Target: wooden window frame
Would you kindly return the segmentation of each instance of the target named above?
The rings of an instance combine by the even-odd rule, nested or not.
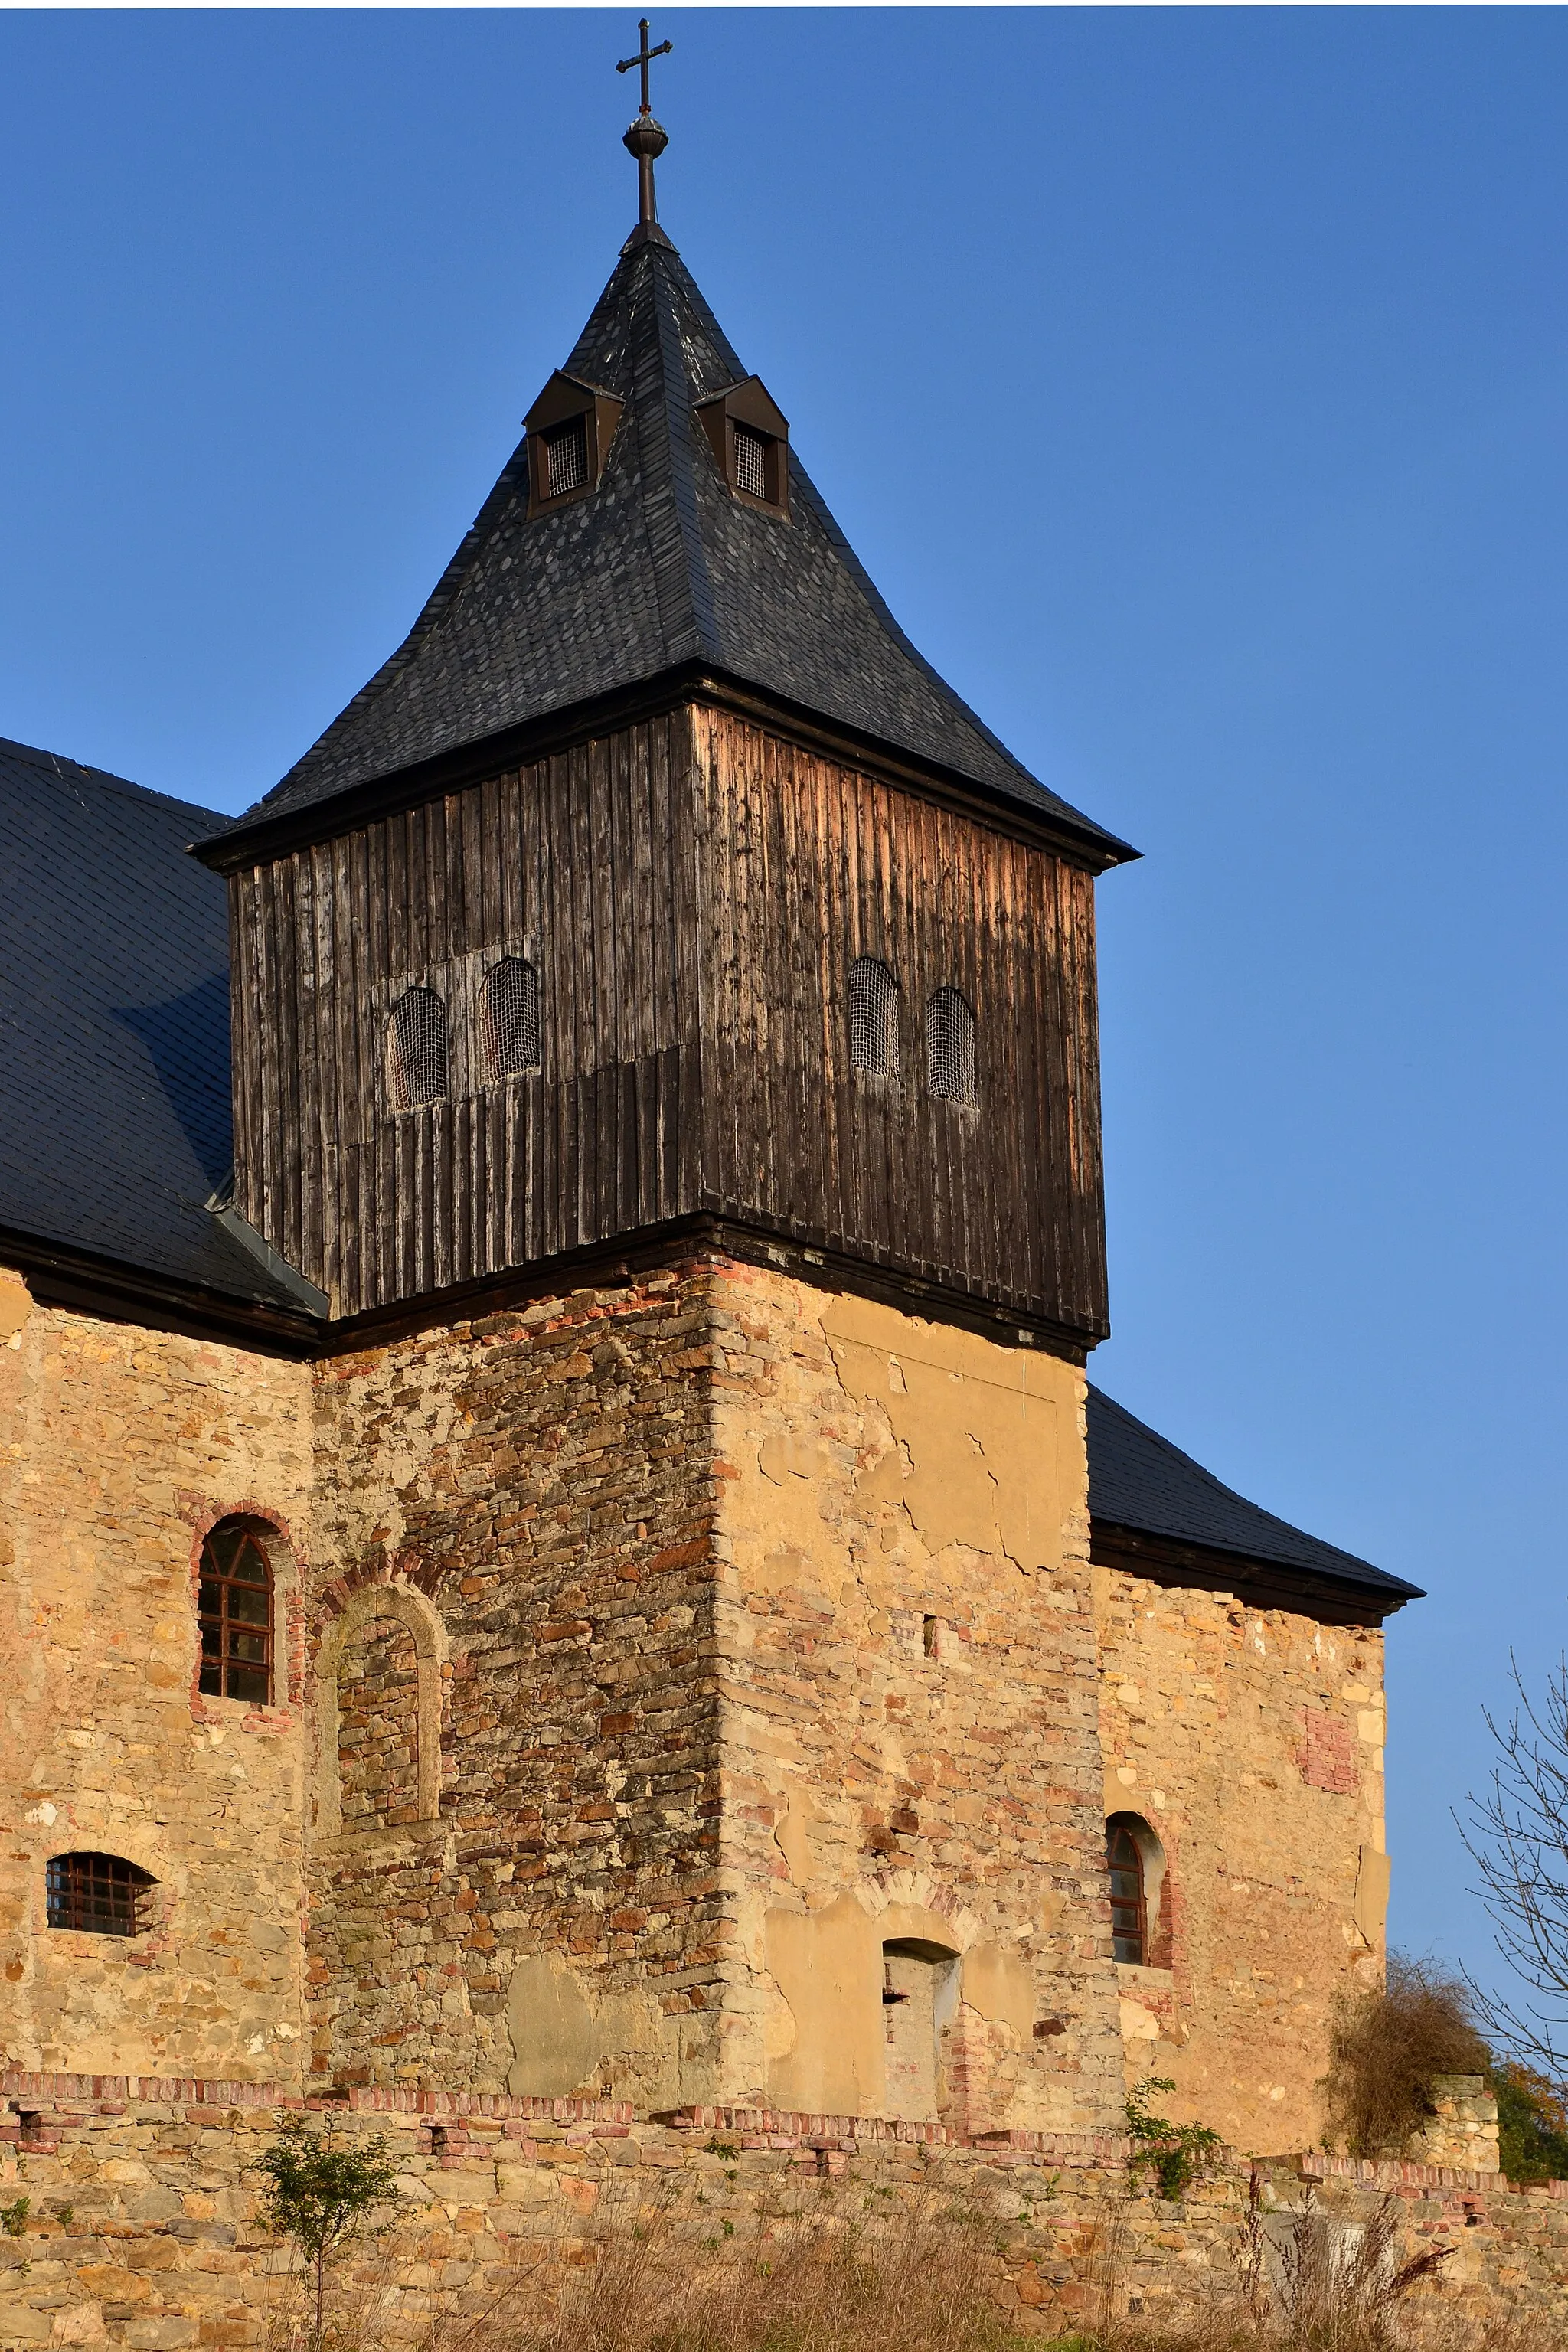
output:
[[[1106,1824],[1107,1871],[1110,1885],[1111,1926],[1114,1958],[1120,1965],[1146,1966],[1149,1948],[1147,1891],[1143,1852],[1133,1831],[1124,1820],[1113,1816]],[[1117,1874],[1126,1874],[1127,1864],[1117,1858],[1117,1841],[1122,1841],[1131,1855],[1138,1890],[1136,1899],[1118,1895],[1114,1891]],[[1118,1913],[1133,1912],[1138,1952],[1131,1960],[1116,1947],[1133,1938],[1118,1921]]]
[[[242,1705],[269,1706],[276,1704],[276,1652],[277,1571],[266,1539],[275,1532],[262,1523],[243,1517],[220,1520],[204,1537],[198,1568],[197,1616],[199,1644],[197,1691],[205,1698],[227,1698]],[[215,1540],[230,1535],[239,1538],[234,1559],[242,1559],[245,1545],[252,1546],[265,1570],[265,1584],[237,1579],[213,1554]],[[231,1615],[229,1595],[235,1591],[266,1594],[265,1619]],[[260,1656],[237,1655],[231,1653],[231,1629],[239,1638],[259,1643]],[[260,1676],[264,1695],[230,1688],[231,1676]],[[207,1635],[216,1634],[216,1647],[209,1656]],[[216,1608],[207,1598],[216,1591]]]

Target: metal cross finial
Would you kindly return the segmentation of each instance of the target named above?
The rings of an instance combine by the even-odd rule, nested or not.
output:
[[[638,54],[617,63],[616,71],[622,74],[635,67],[640,67],[640,112],[644,117],[650,114],[649,64],[653,58],[671,51],[674,44],[668,39],[651,49],[648,45],[649,20],[642,19],[639,23],[640,46]]]
[[[654,187],[654,162],[668,143],[666,132],[651,115],[648,70],[652,58],[670,52],[674,44],[668,39],[651,49],[648,43],[648,19],[639,20],[640,47],[637,55],[617,62],[616,71],[623,74],[637,66],[641,68],[641,103],[638,117],[625,134],[623,142],[637,162],[639,176],[639,226],[651,226],[657,219]]]

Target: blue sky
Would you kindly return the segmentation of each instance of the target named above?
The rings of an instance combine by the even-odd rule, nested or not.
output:
[[[1486,1769],[1481,1706],[1503,1702],[1510,1643],[1538,1675],[1565,1641],[1563,929],[1568,347],[1562,253],[1568,169],[1568,16],[1559,8],[670,12],[655,105],[673,137],[660,176],[662,217],[732,338],[791,416],[796,445],[915,641],[1038,773],[1147,853],[1101,886],[1103,1038],[1115,1335],[1093,1367],[1110,1390],[1258,1500],[1431,1589],[1392,1626],[1394,1932],[1411,1948],[1488,1962],[1448,1811]],[[635,11],[0,15],[0,730],[228,810],[271,784],[400,637],[516,440],[521,415],[589,310],[634,212],[634,172],[617,145],[633,92],[610,68],[635,43]]]

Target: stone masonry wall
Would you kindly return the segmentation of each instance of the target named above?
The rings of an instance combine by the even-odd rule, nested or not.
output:
[[[1123,2094],[1104,1864],[1080,1374],[1058,1360],[762,1270],[730,1266],[714,1293],[723,1367],[716,1383],[725,1859],[743,1890],[724,2084],[745,2105],[927,2116],[960,2128],[1091,2129],[1118,2124]],[[938,2030],[935,2073],[922,2084],[918,2036]]]
[[[263,1509],[299,1540],[308,1514],[310,1466],[310,1370],[224,1346],[35,1306],[18,1277],[0,1276],[0,2052],[24,2066],[126,2067],[289,2081],[302,2051],[301,1692],[303,1631],[293,1555],[279,1537],[281,1704],[265,1709],[196,1694],[195,1566],[205,1528],[234,1509]],[[119,1853],[153,1875],[153,1926],[133,1940],[45,1927],[45,1864],[66,1850]]]
[[[958,2206],[989,2223],[994,2294],[1013,2327],[1050,2336],[1104,2312],[1156,2315],[1185,2297],[1234,2287],[1239,2231],[1252,2174],[1233,2163],[1176,2204],[1127,2177],[1120,2139],[1012,2133],[961,2139],[935,2126],[858,2124],[842,2116],[695,2107],[658,2120],[617,2103],[367,2091],[350,2094],[310,2119],[351,2140],[385,2134],[400,2191],[390,2235],[346,2258],[332,2292],[360,2341],[389,2351],[426,2342],[438,2321],[488,2310],[530,2320],[574,2285],[617,2233],[681,2230],[690,2268],[808,2223],[898,2228],[904,2215]],[[126,2346],[140,2352],[261,2347],[289,2305],[286,2254],[258,2224],[256,2159],[290,2106],[255,2084],[10,2074],[0,2087],[0,2346]],[[1436,2292],[1462,2311],[1538,2315],[1568,2329],[1568,2186],[1514,2192],[1498,2176],[1411,2165],[1374,2168],[1318,2157],[1255,2167],[1268,2239],[1278,2251],[1309,2191],[1334,2227],[1361,2228],[1387,2195],[1396,2200],[1399,2252],[1447,2249]]]
[[[310,1990],[316,2075],[335,2084],[544,2095],[605,2090],[658,2104],[713,2090],[717,2020],[731,1911],[718,1868],[718,1758],[712,1655],[712,1270],[698,1262],[324,1360],[316,1371],[317,1525],[323,1569],[310,1598],[324,1646],[316,1697],[321,1740],[311,1831]]]
[[[1317,2084],[1326,2069],[1328,2020],[1335,1997],[1381,1979],[1388,1869],[1384,1847],[1383,1636],[1376,1630],[1321,1624],[1282,1611],[1256,1611],[1228,1594],[1163,1588],[1117,1570],[1096,1569],[1106,1808],[1142,1815],[1164,1847],[1171,1965],[1119,1970],[1131,2070],[1173,2076],[1180,2088],[1170,2111],[1215,2126],[1235,2144],[1260,2154],[1311,2146],[1321,2137]]]

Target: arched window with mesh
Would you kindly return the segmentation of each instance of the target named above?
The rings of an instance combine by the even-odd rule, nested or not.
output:
[[[202,1693],[266,1705],[272,1699],[274,1580],[269,1557],[261,1533],[247,1521],[233,1520],[221,1523],[208,1533],[201,1555],[198,1606],[201,1648],[199,1687]]]
[[[928,1005],[926,1022],[928,1092],[934,1097],[973,1107],[976,1100],[974,1015],[965,997],[958,989],[946,985],[936,992]]]
[[[860,957],[851,966],[848,987],[850,1063],[852,1069],[873,1076],[892,1076],[897,1071],[897,988],[889,967],[877,958]]]
[[[410,987],[393,1009],[389,1024],[388,1041],[390,1089],[395,1108],[400,1111],[444,1099],[448,1092],[448,1046],[446,1006],[438,994],[427,986]]]
[[[146,1916],[147,1897],[157,1882],[145,1871],[121,1856],[89,1852],[65,1853],[50,1858],[46,1866],[47,1920],[48,1927],[124,1937],[134,1936],[149,1924]]]
[[[485,976],[481,999],[481,1020],[486,1076],[492,1081],[511,1074],[538,1070],[542,1065],[539,976],[535,968],[522,958],[508,957],[496,963]]]

